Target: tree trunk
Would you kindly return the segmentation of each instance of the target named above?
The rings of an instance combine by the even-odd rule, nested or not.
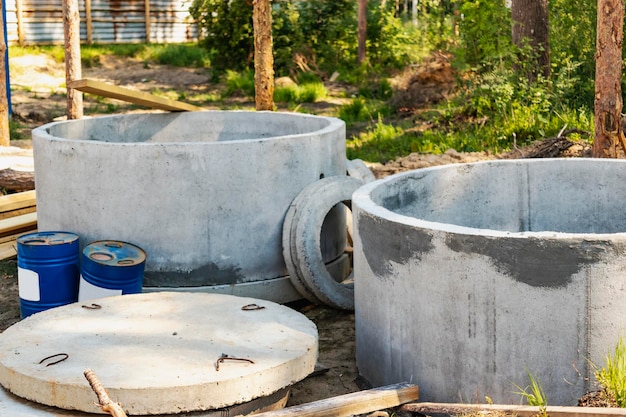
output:
[[[64,31],[65,41],[66,86],[72,81],[77,80],[82,78],[80,49],[80,25],[78,0],[63,0]],[[81,92],[75,89],[67,88],[67,113],[68,119],[78,119],[83,117],[83,97]]]
[[[274,83],[272,31],[272,24],[271,5],[270,0],[253,0],[254,52],[256,110],[274,110],[273,93],[274,95]]]
[[[2,2],[0,6],[0,88],[0,146],[10,146],[9,107],[7,87],[6,51],[7,51],[6,40],[4,34],[4,2]]]
[[[512,40],[515,45],[520,46],[524,46],[525,39],[529,41],[531,46],[536,54],[536,65],[531,65],[532,69],[528,76],[531,81],[535,79],[538,74],[549,77],[550,73],[550,56],[549,33],[548,6],[548,0],[513,0],[511,4],[512,30]]]
[[[622,51],[624,11],[624,0],[598,0],[596,56],[595,97],[594,103],[595,109],[595,132],[593,148],[593,157],[614,158],[618,155],[617,149],[622,133],[621,124],[622,98],[621,91]]]
[[[366,49],[367,27],[367,0],[358,0],[358,53],[357,60],[360,65],[366,60]]]

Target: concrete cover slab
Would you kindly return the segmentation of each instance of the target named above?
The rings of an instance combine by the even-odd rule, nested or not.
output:
[[[304,378],[313,371],[317,358],[317,331],[315,325],[304,316],[286,307],[268,301],[218,294],[166,292],[118,296],[88,301],[101,307],[95,309],[83,308],[84,303],[76,303],[35,314],[9,328],[0,335],[0,384],[16,395],[40,403],[67,409],[96,413],[95,396],[82,374],[87,367],[94,370],[114,401],[120,402],[130,415],[162,414],[222,408],[271,394]],[[224,355],[249,360],[253,362],[226,360],[218,364],[218,359]],[[65,361],[51,364],[64,356],[68,355]]]

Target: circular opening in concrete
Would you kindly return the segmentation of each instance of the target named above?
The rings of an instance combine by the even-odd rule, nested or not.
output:
[[[372,203],[398,215],[404,216],[409,223],[413,219],[431,223],[428,227],[441,228],[452,225],[473,229],[467,233],[482,233],[486,230],[503,232],[508,235],[547,232],[582,234],[626,233],[626,212],[621,199],[616,197],[623,193],[623,183],[626,179],[626,173],[621,173],[622,162],[618,161],[605,161],[582,159],[543,160],[491,161],[469,164],[436,167],[397,175],[371,187],[370,196]]]
[[[485,395],[500,403],[519,403],[520,397],[514,384],[523,387],[529,385],[529,372],[540,381],[552,405],[574,405],[583,394],[594,389],[595,366],[601,367],[607,354],[615,351],[616,343],[626,327],[626,213],[625,206],[626,160],[581,159],[546,159],[497,161],[443,166],[398,174],[361,187],[352,197],[355,232],[354,252],[357,364],[362,375],[376,386],[410,380],[420,386],[420,398],[425,401],[450,402],[483,402]]]
[[[45,127],[46,134],[61,140],[86,140],[105,143],[153,143],[157,144],[172,143],[203,143],[277,139],[284,137],[305,136],[315,132],[319,133],[333,128],[335,123],[329,118],[293,113],[220,111],[211,112],[192,112],[120,115],[81,119],[78,126],[69,124],[65,122],[53,123]]]

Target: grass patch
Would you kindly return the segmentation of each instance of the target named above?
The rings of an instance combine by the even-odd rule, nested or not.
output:
[[[81,64],[87,68],[99,65],[100,56],[108,55],[133,58],[165,65],[169,65],[181,67],[194,67],[198,68],[210,66],[209,54],[205,49],[194,43],[167,44],[126,43],[128,44],[101,44],[81,45]],[[45,54],[53,58],[56,62],[63,63],[65,58],[65,51],[62,45],[44,45],[42,46],[10,46],[9,51],[9,57],[15,57],[33,54]]]
[[[313,103],[327,96],[328,93],[323,83],[318,81],[308,82],[301,85],[294,85],[279,87],[276,88],[274,92],[274,101],[282,103]]]
[[[249,70],[241,72],[227,70],[225,76],[226,90],[225,95],[226,97],[238,94],[248,97],[254,97],[255,93],[254,78],[254,72]]]
[[[621,337],[618,341],[613,355],[607,354],[604,367],[598,370],[595,375],[597,380],[605,391],[616,400],[618,407],[622,408],[626,407],[626,345]]]
[[[527,369],[526,371],[529,378],[529,385],[523,388],[516,384],[513,384],[518,391],[515,393],[522,396],[526,401],[529,406],[535,406],[543,408],[543,413],[540,413],[540,415],[545,415],[545,409],[548,404],[546,395],[542,386],[539,380]]]

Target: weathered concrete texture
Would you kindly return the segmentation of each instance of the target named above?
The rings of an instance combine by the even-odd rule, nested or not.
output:
[[[521,399],[514,384],[524,387],[529,383],[527,370],[538,378],[546,392],[549,405],[575,405],[578,398],[593,387],[594,364],[600,367],[626,329],[626,288],[623,284],[626,268],[626,219],[625,202],[626,161],[578,159],[540,160],[496,161],[431,168],[403,173],[363,186],[353,195],[355,294],[357,348],[357,364],[362,375],[376,386],[404,381],[419,384],[421,400],[444,402],[484,402],[485,395],[500,403],[519,403]]]
[[[268,301],[216,294],[178,293],[160,292],[112,297],[89,301],[102,306],[98,309],[86,309],[77,303],[37,313],[14,325],[0,335],[0,384],[16,395],[33,401],[66,409],[97,413],[94,394],[82,374],[87,367],[94,370],[112,398],[121,403],[129,415],[170,414],[190,411],[218,409],[268,396],[303,379],[313,371],[316,363],[318,337],[315,325],[303,315],[286,307]],[[218,365],[218,359],[225,354],[232,357],[248,359],[253,363],[226,360]],[[68,355],[67,359],[51,366],[46,366],[59,358],[43,359],[62,352]]]
[[[38,222],[41,230],[69,230],[80,235],[82,245],[94,240],[111,239],[126,241],[142,247],[148,253],[144,286],[149,287],[195,287],[239,284],[279,278],[287,275],[281,248],[282,222],[290,203],[305,186],[322,178],[346,174],[345,143],[345,124],[337,119],[291,113],[220,111],[123,115],[52,123],[33,130],[33,141],[38,207]],[[323,241],[324,260],[328,263],[340,256],[345,245],[345,228],[327,227]],[[329,218],[329,222],[345,224],[344,210],[336,210]]]

